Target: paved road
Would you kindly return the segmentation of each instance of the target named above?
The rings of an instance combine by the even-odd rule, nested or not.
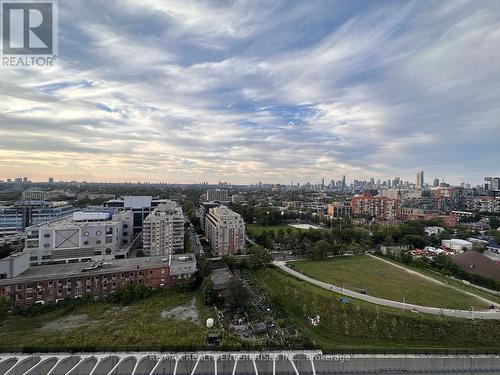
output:
[[[197,255],[199,255],[201,252],[203,255],[203,247],[201,246],[199,238],[194,229],[195,228],[189,227],[188,228],[188,232],[192,246],[192,251]]]
[[[496,310],[477,311],[445,309],[432,307],[422,306],[394,301],[359,293],[354,291],[330,284],[311,278],[303,274],[288,267],[284,261],[274,261],[273,264],[277,267],[293,276],[311,283],[325,289],[347,296],[368,302],[389,307],[405,310],[409,310],[422,313],[426,313],[436,315],[442,315],[459,318],[480,319],[489,319],[500,320],[500,311]]]

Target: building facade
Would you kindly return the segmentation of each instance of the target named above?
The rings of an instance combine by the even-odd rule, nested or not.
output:
[[[239,254],[243,252],[245,247],[245,224],[241,216],[223,205],[215,208],[210,208],[205,220],[205,235],[212,248],[214,255],[219,256],[234,254]]]
[[[30,264],[35,265],[81,261],[88,261],[94,259],[107,260],[126,257],[133,238],[132,228],[133,216],[131,211],[117,211],[112,213],[106,212],[75,212],[72,216],[46,223],[29,227],[26,231],[26,243],[24,251],[30,253]]]
[[[170,201],[155,208],[151,214],[147,216],[143,223],[143,244],[144,252],[148,255],[165,255],[179,253],[183,252],[184,248],[184,216],[181,208],[174,201]]]
[[[162,204],[165,204],[169,201],[165,199],[154,198],[151,196],[124,196],[123,198],[110,200],[104,203],[104,207],[124,208],[124,209],[133,211],[133,231],[134,235],[139,235],[143,229],[143,221],[156,207]]]
[[[394,199],[378,195],[374,196],[368,192],[361,195],[356,195],[352,198],[351,203],[352,213],[354,214],[367,215],[375,218],[379,220],[397,220],[400,216],[400,204],[398,199]]]
[[[231,202],[230,201],[230,197],[229,199],[228,191],[224,189],[208,189],[206,193],[206,201]]]
[[[25,200],[16,202],[15,205],[0,207],[0,237],[12,236],[24,232],[26,228],[32,225],[36,225],[69,215],[77,210],[66,202],[52,202],[44,201]]]
[[[116,260],[111,263],[101,264],[92,269],[80,263],[72,263],[34,267],[23,272],[15,277],[0,279],[0,296],[5,296],[13,306],[21,308],[29,307],[38,304],[52,304],[68,299],[80,298],[85,294],[97,300],[107,296],[118,288],[133,284],[139,284],[152,288],[165,288],[190,279],[196,271],[196,260],[194,254],[183,254],[168,257],[134,258]]]

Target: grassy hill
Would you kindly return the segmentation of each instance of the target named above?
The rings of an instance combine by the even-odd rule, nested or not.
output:
[[[440,317],[387,308],[352,299],[349,304],[344,304],[339,301],[340,295],[296,279],[274,268],[258,270],[255,276],[269,292],[272,300],[277,308],[281,310],[300,327],[315,345],[329,351],[344,348],[470,348],[500,348],[500,321],[470,320]],[[314,327],[306,317],[320,315],[321,325]]]
[[[404,297],[407,303],[446,308],[463,309],[470,309],[471,305],[478,309],[485,309],[487,305],[478,299],[449,287],[437,284],[416,275],[412,274],[372,257],[366,256],[357,256],[355,257],[337,257],[324,260],[308,260],[289,263],[293,268],[312,278],[356,291],[364,288],[369,295],[397,301],[402,301]]]

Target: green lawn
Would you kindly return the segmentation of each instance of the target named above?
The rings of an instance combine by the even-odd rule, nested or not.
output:
[[[263,226],[255,224],[249,224],[247,225],[246,226],[246,230],[248,234],[252,237],[258,236],[259,235],[264,231],[274,231],[275,233],[282,229],[286,231],[287,228],[291,228],[294,230],[299,230],[301,229],[291,227],[287,224],[276,225],[272,226]]]
[[[469,309],[472,305],[477,309],[484,309],[487,305],[478,299],[451,288],[436,284],[430,281],[404,271],[381,261],[368,256],[358,256],[354,257],[338,257],[325,260],[308,260],[289,263],[293,268],[302,272],[306,275],[319,280],[356,291],[364,288],[367,294],[396,301],[402,301],[404,296],[406,303],[437,307],[461,309]]]
[[[440,272],[431,268],[421,268],[413,267],[397,262],[393,260],[384,258],[385,260],[398,265],[403,266],[412,270],[419,272],[435,279],[439,281],[447,283],[452,286],[456,287],[462,290],[473,293],[477,295],[490,300],[497,303],[500,303],[500,296],[486,292],[468,285],[467,285],[460,281],[452,279],[448,277],[443,276]]]
[[[350,304],[339,303],[340,295],[292,277],[277,269],[270,268],[257,270],[256,277],[268,291],[276,308],[284,311],[316,346],[326,351],[334,351],[341,348],[436,348],[449,349],[500,348],[500,321],[495,321],[455,319],[410,312],[388,308],[349,298]],[[315,328],[306,317],[320,315],[321,323]]]
[[[46,350],[53,348],[101,348],[101,350],[119,350],[120,348],[139,347],[144,350],[162,348],[202,347],[207,333],[204,323],[207,317],[208,311],[198,302],[196,308],[199,318],[199,322],[179,318],[161,317],[161,312],[183,305],[189,305],[195,296],[195,293],[184,293],[173,290],[164,290],[151,297],[127,306],[102,302],[85,304],[69,310],[62,308],[30,316],[11,315],[0,321],[0,347],[9,349],[21,347],[42,348]]]

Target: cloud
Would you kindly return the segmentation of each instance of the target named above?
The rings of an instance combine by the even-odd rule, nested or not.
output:
[[[413,2],[315,1],[311,2],[225,1],[83,1],[60,2],[59,65],[51,70],[0,70],[0,178],[23,174],[43,180],[50,174],[57,178],[107,181],[145,180],[150,181],[185,182],[229,180],[237,184],[262,181],[279,182],[336,179],[341,175],[357,178],[400,176],[413,179],[415,170],[425,169],[427,176],[446,177],[453,182],[480,182],[483,175],[494,175],[498,157],[500,84],[500,49],[500,10],[493,3],[448,1],[439,3]]]

